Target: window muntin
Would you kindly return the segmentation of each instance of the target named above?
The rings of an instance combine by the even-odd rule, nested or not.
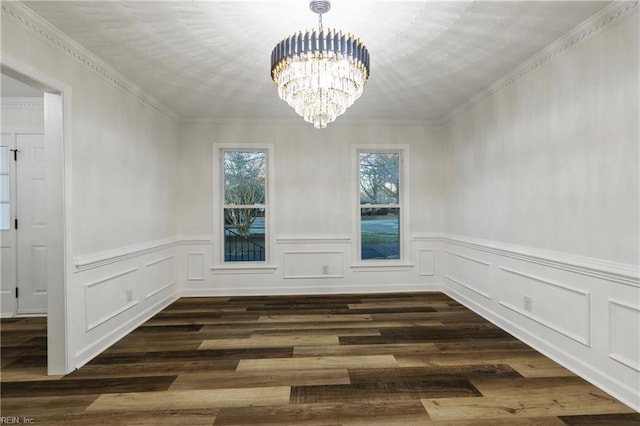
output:
[[[266,257],[267,177],[267,152],[263,150],[226,150],[222,152],[223,162],[223,206],[222,210],[224,227],[223,256],[224,262],[264,262]]]
[[[360,233],[360,260],[396,260],[401,259],[401,213],[400,152],[360,151],[358,155],[359,167],[359,211]]]

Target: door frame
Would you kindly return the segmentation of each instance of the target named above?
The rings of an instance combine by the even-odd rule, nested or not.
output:
[[[53,134],[54,145],[50,147],[53,155],[47,155],[47,176],[59,183],[47,200],[47,210],[53,209],[61,213],[58,220],[51,222],[51,230],[47,237],[47,243],[52,254],[47,263],[48,289],[47,304],[47,371],[49,375],[68,374],[75,368],[73,363],[71,337],[71,297],[68,287],[69,278],[72,274],[69,216],[67,212],[71,211],[71,101],[72,91],[70,86],[58,80],[47,73],[8,55],[3,54],[0,63],[3,73],[43,90],[45,94],[44,112],[45,116],[45,140],[49,140]],[[47,101],[47,93],[60,94],[60,105],[55,105],[58,98]]]

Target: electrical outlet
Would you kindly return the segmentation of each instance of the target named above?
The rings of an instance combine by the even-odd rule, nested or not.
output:
[[[329,265],[325,265],[327,264],[323,265],[322,266],[322,274],[324,275],[328,275],[329,273]]]
[[[132,293],[132,289],[131,288],[127,288],[126,291],[126,298],[128,303],[132,301],[133,299]]]
[[[525,294],[524,299],[524,310],[530,312],[532,311],[532,300],[530,296],[526,296]]]

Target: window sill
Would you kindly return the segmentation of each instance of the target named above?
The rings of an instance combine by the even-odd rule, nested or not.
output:
[[[271,274],[275,273],[277,269],[277,265],[263,264],[234,264],[232,265],[215,265],[210,268],[214,274]]]
[[[351,265],[352,272],[380,272],[389,271],[393,272],[402,271],[409,271],[413,269],[414,265],[410,264],[402,263],[403,264],[395,263],[388,263],[368,264],[364,264],[357,264]]]

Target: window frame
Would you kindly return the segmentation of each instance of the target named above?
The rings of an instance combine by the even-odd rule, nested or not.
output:
[[[271,264],[273,249],[273,194],[273,155],[274,149],[272,144],[258,144],[238,143],[234,144],[224,143],[214,143],[212,148],[213,160],[212,166],[213,190],[213,236],[212,240],[213,246],[213,264],[211,268],[214,271],[264,271],[275,270],[275,266]],[[264,152],[266,172],[265,181],[265,197],[264,204],[257,204],[248,206],[254,208],[264,208],[265,246],[265,256],[264,261],[225,261],[224,232],[225,227],[224,220],[224,210],[230,207],[225,202],[224,152]],[[243,205],[233,205],[233,208],[248,207]]]
[[[352,266],[353,270],[361,270],[387,268],[393,270],[410,267],[410,218],[409,163],[410,153],[408,144],[379,144],[375,145],[352,145],[352,165],[354,170],[352,174],[353,202],[353,211],[352,255],[354,260]],[[398,180],[399,187],[397,204],[388,204],[382,205],[376,204],[370,205],[374,207],[379,206],[399,209],[398,219],[399,223],[400,253],[398,259],[362,259],[362,253],[361,208],[366,205],[361,204],[360,179],[360,153],[398,154],[399,167]]]

